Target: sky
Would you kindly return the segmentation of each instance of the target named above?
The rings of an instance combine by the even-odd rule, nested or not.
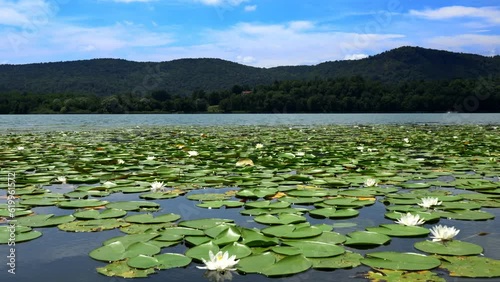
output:
[[[80,60],[98,58],[118,58],[135,61],[167,61],[183,58],[218,58],[256,67],[270,67],[288,65],[312,65],[327,61],[359,59],[402,46],[412,46],[491,56],[500,54],[500,2],[489,0],[462,1],[456,0],[228,0],[0,0],[0,64],[20,64]]]

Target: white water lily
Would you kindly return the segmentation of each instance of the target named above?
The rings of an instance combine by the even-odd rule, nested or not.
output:
[[[433,241],[449,241],[453,239],[460,231],[454,227],[443,226],[441,225],[437,225],[430,229]]]
[[[215,256],[212,251],[209,251],[209,255],[210,259],[211,260],[207,261],[203,258],[202,260],[205,265],[206,266],[197,266],[197,268],[202,269],[206,269],[210,270],[221,271],[220,272],[229,270],[230,271],[236,270],[237,269],[231,267],[235,266],[239,261],[240,260],[235,260],[236,256],[234,255],[230,257],[228,251],[225,252],[219,251]]]
[[[402,140],[406,143],[409,143],[409,141],[410,143],[409,138],[405,138]]]
[[[165,189],[164,182],[154,181],[156,182],[154,182],[150,184],[151,188],[152,193],[153,192],[157,192],[164,191]]]
[[[64,176],[58,176],[56,180],[59,182],[63,183],[61,184],[66,184],[67,178]]]
[[[21,151],[25,149],[23,146],[18,146],[17,149],[19,151]]]
[[[116,183],[109,181],[107,181],[103,183],[103,186],[107,187],[105,188],[110,188],[117,185]]]
[[[257,143],[255,147],[256,149],[260,149],[264,147],[265,146],[261,143]]]
[[[408,212],[406,215],[402,215],[401,218],[396,221],[397,224],[408,226],[413,226],[422,225],[425,221],[423,218],[422,220],[418,214],[414,215]]]
[[[369,178],[365,180],[364,183],[365,187],[373,187],[378,185],[376,179],[370,178]]]
[[[438,198],[432,197],[421,198],[422,202],[420,203],[418,203],[418,205],[428,209],[433,206],[441,205],[442,203],[442,201],[439,201]]]
[[[150,160],[154,160],[157,158],[154,156],[149,156],[145,159]]]
[[[197,156],[200,154],[196,151],[189,151],[187,152],[189,157]]]
[[[122,165],[120,164],[125,164],[125,161],[122,159],[118,159],[117,162],[117,164]]]

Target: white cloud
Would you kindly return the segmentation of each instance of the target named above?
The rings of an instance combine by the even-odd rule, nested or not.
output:
[[[366,58],[369,56],[366,54],[349,54],[344,56],[344,60],[357,60]]]
[[[257,5],[248,5],[244,7],[244,11],[249,12],[251,12],[256,11],[257,7]]]
[[[257,60],[254,57],[250,56],[237,56],[237,62],[239,62],[243,64],[251,64],[255,62]]]
[[[113,2],[124,3],[131,3],[138,2],[145,3],[159,1],[157,0],[112,0]]]
[[[410,10],[410,15],[416,16],[432,20],[444,20],[448,19],[468,17],[473,18],[478,18],[483,19],[491,23],[500,23],[500,9],[493,7],[482,7],[478,8],[474,7],[458,6],[449,6],[436,9],[416,10]]]
[[[289,23],[289,27],[294,30],[302,30],[311,29],[314,27],[314,23],[310,21],[293,21]]]
[[[36,28],[40,25],[44,24],[50,20],[54,15],[58,7],[42,0],[22,0],[18,1],[4,0],[0,0],[0,25],[5,25],[26,28]]]
[[[491,50],[496,50],[500,44],[500,36],[493,35],[475,34],[460,34],[462,35],[450,36],[438,36],[430,38],[425,42],[429,47],[441,49],[450,50],[458,52],[467,52],[472,46],[477,53],[487,55],[491,54]]]
[[[225,5],[236,6],[240,5],[242,3],[250,1],[248,0],[196,0],[194,1],[199,2],[206,5],[213,6],[221,6]]]

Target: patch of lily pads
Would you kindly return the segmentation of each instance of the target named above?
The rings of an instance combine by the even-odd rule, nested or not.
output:
[[[414,125],[410,126],[374,126],[274,127],[235,127],[230,129],[217,127],[184,127],[78,132],[63,135],[51,134],[37,141],[37,150],[43,150],[43,157],[28,155],[29,149],[19,149],[19,141],[26,148],[32,135],[18,134],[13,138],[0,139],[0,165],[17,172],[16,206],[12,213],[6,205],[0,205],[0,244],[7,244],[10,236],[9,223],[15,223],[16,244],[42,236],[36,228],[56,227],[71,232],[96,232],[118,228],[124,235],[109,239],[88,254],[99,263],[109,263],[96,269],[99,274],[129,278],[144,277],[160,271],[192,265],[201,266],[213,259],[210,254],[227,254],[239,261],[232,267],[241,273],[256,273],[271,277],[290,276],[313,268],[327,271],[342,268],[354,268],[362,264],[372,268],[365,276],[374,281],[440,281],[435,272],[436,268],[445,269],[452,276],[481,278],[500,277],[498,260],[482,257],[483,246],[450,238],[439,242],[424,240],[412,245],[420,253],[382,252],[376,248],[391,249],[391,240],[428,236],[430,224],[446,219],[452,223],[460,221],[494,224],[497,213],[494,209],[500,207],[499,160],[500,133],[485,126],[443,126]],[[181,196],[191,201],[189,208],[198,211],[198,218],[183,218],[184,213],[173,214],[169,205]],[[371,212],[372,206],[386,208],[379,215],[398,223],[378,222],[369,226],[355,223]],[[212,209],[234,209],[244,219],[201,218]],[[61,214],[42,214],[37,208],[65,209]],[[408,213],[417,218],[414,225],[399,224]],[[173,253],[165,248],[182,246],[183,253]],[[355,249],[376,249],[363,256]],[[426,199],[436,199],[432,204],[425,204]],[[121,195],[133,200],[120,200]],[[122,143],[107,140],[128,140]],[[1,193],[8,187],[0,185]],[[0,179],[6,180],[2,171]]]

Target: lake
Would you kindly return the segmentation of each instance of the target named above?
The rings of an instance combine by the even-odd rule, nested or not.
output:
[[[238,227],[264,229],[270,225],[253,220],[257,217],[240,213],[251,208],[250,203],[262,200],[263,196],[255,198],[234,195],[242,189],[276,197],[272,200],[280,203],[291,201],[289,207],[311,224],[337,226],[332,230],[344,236],[364,229],[395,222],[386,216],[389,206],[397,210],[418,209],[414,196],[420,198],[428,192],[443,198],[443,207],[438,207],[439,223],[460,229],[458,239],[484,247],[485,257],[500,260],[499,175],[500,114],[270,114],[100,115],[0,115],[0,180],[0,205],[5,204],[7,173],[16,171],[20,190],[26,193],[21,202],[42,195],[44,201],[57,198],[57,203],[76,201],[74,190],[85,186],[102,187],[105,178],[117,182],[119,188],[112,188],[110,193],[97,196],[86,194],[85,198],[111,202],[143,200],[144,188],[154,180],[164,181],[168,187],[176,187],[185,194],[169,199],[149,199],[161,208],[152,214],[174,213],[181,216],[181,221],[209,218],[231,219]],[[90,258],[89,253],[111,238],[126,235],[117,228],[96,232],[67,232],[54,227],[35,228],[42,236],[33,240],[16,244],[16,276],[7,273],[6,257],[9,252],[8,245],[0,244],[0,280],[17,281],[49,280],[62,281],[146,281],[140,277],[134,280],[101,275],[95,270],[107,263]],[[367,281],[364,276],[371,268],[361,264],[353,268],[329,270],[315,269],[285,277],[271,278],[258,274],[233,274],[232,281]],[[391,237],[389,243],[373,246],[344,246],[348,250],[362,255],[383,251],[418,252],[413,245],[429,238],[425,236]],[[210,281],[193,261],[187,267],[162,270],[148,277],[147,281]],[[333,207],[357,211],[360,215],[326,218],[310,215],[311,210],[330,207],[326,201],[338,198],[373,202],[366,205],[329,203]],[[196,194],[216,194],[238,207],[204,208],[197,205],[204,202],[196,199]],[[84,208],[60,208],[53,204],[27,206],[37,214],[71,215]],[[447,271],[440,268],[432,271],[439,278],[448,281],[490,281],[485,278],[450,277]],[[98,178],[98,182],[60,184],[51,179],[58,175],[66,175],[69,180],[79,181],[88,176]],[[161,251],[183,254],[191,248],[183,240]],[[377,188],[363,187],[366,177],[376,178],[382,184]],[[235,161],[250,158],[256,165],[235,169]],[[464,201],[472,208],[464,213],[456,212]],[[142,214],[146,212],[128,211],[127,216]],[[469,219],[489,215],[496,217],[478,220]],[[126,164],[120,166],[114,162],[122,158]],[[188,150],[196,150],[197,156],[187,155]],[[428,228],[437,224],[435,220],[423,227]],[[147,160],[147,156],[156,156],[156,160]],[[311,188],[318,194],[308,194]],[[49,190],[42,194],[40,188]],[[84,194],[88,190],[77,190]],[[256,148],[262,142],[263,148]]]
[[[143,126],[185,125],[198,126],[229,125],[252,125],[275,126],[288,125],[303,126],[337,124],[342,125],[365,124],[500,124],[500,114],[448,113],[422,114],[412,113],[410,114],[167,114],[161,115],[157,114],[117,115],[0,115],[0,130],[16,131],[73,130],[80,130],[106,128]]]

